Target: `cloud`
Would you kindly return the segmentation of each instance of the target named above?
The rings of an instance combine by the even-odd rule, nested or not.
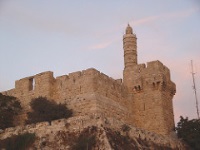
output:
[[[8,6],[4,6],[3,12],[2,10],[0,13],[0,19],[1,19],[10,25],[17,25],[23,26],[26,28],[30,28],[42,31],[51,32],[57,32],[71,34],[77,34],[82,31],[83,32],[85,33],[85,30],[82,30],[82,26],[78,24],[73,23],[73,18],[69,18],[67,15],[65,19],[63,16],[59,16],[51,13],[45,13],[47,12],[41,10],[35,11],[33,10],[35,9],[29,9],[22,5],[21,7],[19,4],[13,5],[15,4],[9,4]],[[66,19],[67,17],[68,19],[68,20]]]
[[[96,44],[89,46],[88,50],[89,49],[92,50],[102,49],[106,48],[114,42],[114,40],[110,40],[112,41],[107,41],[102,43]]]
[[[137,26],[150,23],[159,19],[166,18],[164,19],[169,19],[184,18],[189,17],[189,16],[198,11],[199,11],[199,8],[197,7],[195,8],[193,8],[182,11],[175,12],[162,14],[160,15],[151,16],[137,20],[131,21],[129,23],[134,26]]]
[[[94,50],[103,49],[108,47],[115,42],[119,40],[119,37],[116,38],[112,37],[112,39],[108,39],[108,40],[101,43],[96,44],[92,45],[85,49]]]
[[[197,7],[193,7],[195,8],[186,9],[188,10],[179,11],[157,15],[145,17],[137,20],[133,20],[129,21],[129,24],[135,27],[136,26],[145,25],[156,21],[165,18],[163,19],[168,19],[168,20],[180,18],[185,18],[190,16],[196,12],[198,12],[200,9]],[[124,29],[127,25],[127,23],[124,23],[118,26],[116,26],[110,29],[108,29],[104,31],[100,31],[97,36],[105,37],[103,36],[108,35],[109,35],[113,33],[120,32],[118,31],[124,30]]]
[[[99,49],[103,49],[109,46],[112,42],[113,41],[108,41],[110,42],[106,42],[98,44],[93,45],[88,48],[90,49],[94,49],[92,50]]]
[[[139,25],[148,23],[156,20],[160,18],[160,16],[151,16],[149,17],[143,18],[135,21],[131,21],[130,24],[132,24],[134,26],[138,26]]]

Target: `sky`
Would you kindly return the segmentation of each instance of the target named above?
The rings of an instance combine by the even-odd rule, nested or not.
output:
[[[169,0],[165,1],[157,0],[151,0],[147,1],[141,0],[82,0],[58,0],[0,0],[0,91],[5,91],[14,88],[15,81],[25,77],[34,75],[46,71],[53,71],[55,77],[90,68],[95,68],[100,71],[115,79],[122,78],[124,65],[123,58],[123,45],[122,40],[125,29],[128,23],[132,26],[134,32],[137,36],[138,56],[138,63],[145,63],[150,61],[159,60],[171,70],[171,79],[176,85],[177,91],[173,100],[175,120],[178,123],[180,114],[181,115],[190,119],[197,118],[191,71],[191,60],[193,60],[197,93],[200,104],[200,0]]]

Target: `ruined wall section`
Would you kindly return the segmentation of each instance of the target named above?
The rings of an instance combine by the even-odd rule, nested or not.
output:
[[[135,66],[134,70],[134,77],[132,83],[133,83],[132,88],[133,98],[134,96],[132,103],[134,116],[133,116],[135,124],[139,127],[143,128],[150,131],[165,135],[169,135],[174,129],[174,119],[172,101],[173,96],[175,93],[175,88],[176,90],[175,84],[171,81],[170,77],[170,73],[169,69],[160,62],[158,61],[155,61],[147,63],[147,68],[144,64]]]
[[[2,94],[16,97],[20,100],[22,108],[23,108],[21,114],[16,117],[14,123],[17,125],[22,125],[26,119],[27,117],[26,113],[31,110],[30,103],[32,99],[41,96],[46,97],[49,99],[51,99],[53,91],[53,87],[55,80],[55,79],[53,76],[53,72],[47,71],[48,72],[43,72],[34,76],[31,76],[15,81],[15,88],[4,92],[2,92]]]
[[[29,104],[32,98],[38,97],[41,96],[45,97],[50,98],[52,97],[53,87],[55,80],[53,76],[53,72],[47,71],[49,72],[44,72],[36,75],[34,76],[27,77],[16,81],[15,84],[15,88],[8,91],[2,92],[3,94],[17,97],[21,102],[21,104],[25,111],[29,110],[30,108]]]

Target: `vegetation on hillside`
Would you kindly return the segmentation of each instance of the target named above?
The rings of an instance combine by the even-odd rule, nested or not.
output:
[[[49,133],[42,142],[40,146],[41,149],[45,149],[49,148],[53,149],[64,148],[71,150],[93,150],[98,147],[99,143],[100,145],[100,140],[98,136],[100,130],[95,126],[88,126],[90,127],[84,128],[83,130],[77,131],[79,130],[75,131],[71,130],[72,131],[66,131],[62,130],[57,132],[58,133],[54,133],[54,139],[55,140],[51,141],[48,140],[51,135]]]
[[[199,150],[200,148],[200,119],[195,119],[189,120],[188,117],[184,118],[181,116],[180,115],[180,120],[177,125],[176,130],[178,137],[184,140],[191,148],[195,150]]]
[[[97,127],[93,126],[92,126],[90,127],[89,127],[83,130],[80,134],[74,141],[72,144],[72,150],[90,150],[94,149],[97,143],[97,138],[96,140],[97,132]]]
[[[1,149],[10,150],[26,150],[31,147],[34,142],[36,138],[35,139],[35,134],[33,133],[23,133],[25,134],[18,135],[14,135],[11,137],[9,137],[3,140],[0,140],[0,147]]]
[[[14,126],[14,119],[20,112],[22,108],[19,101],[18,101],[16,97],[10,96],[6,96],[0,93],[0,129],[3,129]]]
[[[68,118],[72,116],[72,110],[68,109],[65,104],[56,104],[56,102],[55,101],[51,101],[44,97],[40,97],[33,99],[30,104],[31,108],[32,108],[32,112],[28,112],[28,119],[26,121],[27,124],[40,122],[47,121],[48,121],[50,124],[52,120],[54,120],[64,118]]]

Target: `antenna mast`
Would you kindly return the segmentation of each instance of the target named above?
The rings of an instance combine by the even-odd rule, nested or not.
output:
[[[196,88],[195,79],[194,75],[195,75],[193,68],[193,62],[191,59],[191,65],[192,73],[191,71],[193,82],[193,87],[195,95],[196,104],[197,114],[198,119],[200,119],[199,114],[198,101],[197,97],[197,93]]]

